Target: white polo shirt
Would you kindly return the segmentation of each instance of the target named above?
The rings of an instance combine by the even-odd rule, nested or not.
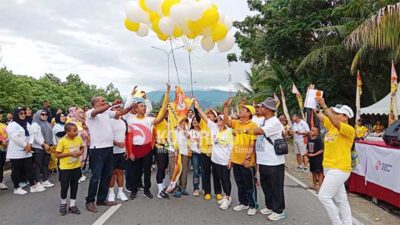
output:
[[[94,110],[93,108],[86,113],[86,124],[88,128],[91,137],[90,144],[90,149],[99,148],[104,148],[113,147],[113,136],[112,121],[111,119],[115,117],[116,112],[114,111],[108,110],[102,113],[98,114],[94,117],[91,116],[91,114]]]

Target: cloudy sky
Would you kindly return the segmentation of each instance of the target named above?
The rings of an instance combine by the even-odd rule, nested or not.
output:
[[[168,50],[169,44],[158,40],[152,32],[148,37],[142,38],[124,28],[123,23],[125,17],[124,5],[128,0],[0,0],[0,29],[1,65],[11,69],[14,73],[38,77],[46,73],[52,73],[64,80],[67,75],[71,73],[79,74],[84,81],[93,84],[104,87],[111,82],[124,94],[128,93],[135,83],[147,91],[163,89],[167,78],[167,64],[166,55],[160,51],[150,48],[153,46]],[[228,68],[226,61],[226,53],[219,53],[216,48],[209,54],[198,48],[194,53],[192,57],[195,85],[195,89],[217,88],[227,90]],[[225,14],[236,20],[240,20],[250,13],[247,7],[246,0],[210,0],[218,5],[219,9]],[[190,82],[187,51],[181,49],[176,52],[177,65],[183,87],[188,87]],[[244,72],[250,66],[239,62],[232,65],[233,82],[244,82]],[[171,59],[171,81],[176,84],[176,76]],[[238,47],[230,51],[239,53]]]

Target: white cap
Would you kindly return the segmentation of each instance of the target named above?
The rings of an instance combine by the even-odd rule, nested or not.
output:
[[[341,105],[339,104],[334,107],[331,107],[331,109],[337,113],[346,115],[349,119],[353,118],[354,116],[353,110],[348,106],[346,105]]]

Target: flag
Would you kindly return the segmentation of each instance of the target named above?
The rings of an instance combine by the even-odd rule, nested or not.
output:
[[[360,98],[362,94],[362,83],[360,71],[358,69],[357,74],[357,79],[356,96],[356,121],[360,119]]]
[[[292,89],[292,93],[295,94],[300,108],[302,117],[304,118],[303,105],[303,100],[302,96],[298,90],[294,83],[293,82]]]
[[[397,85],[398,87],[397,75],[393,61],[392,60],[391,75],[391,98],[389,110],[389,117],[388,122],[390,126],[392,123],[398,119],[397,98]]]
[[[181,86],[178,86],[175,91],[175,100],[168,104],[168,127],[169,139],[172,145],[171,147],[175,150],[175,166],[174,171],[172,175],[170,183],[166,191],[171,193],[174,189],[182,171],[182,167],[181,156],[179,152],[179,146],[175,131],[175,129],[178,125],[181,119],[187,118],[186,117],[189,109],[193,101],[193,99],[187,97],[183,91]]]
[[[284,114],[286,117],[288,121],[288,123],[291,127],[292,125],[290,115],[289,113],[286,105],[286,101],[284,93],[281,84],[280,86],[281,96],[283,109],[284,113]]]

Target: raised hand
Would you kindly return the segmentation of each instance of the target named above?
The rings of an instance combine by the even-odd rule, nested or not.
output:
[[[224,103],[224,107],[229,107],[231,105],[232,99],[233,98],[228,98]]]

